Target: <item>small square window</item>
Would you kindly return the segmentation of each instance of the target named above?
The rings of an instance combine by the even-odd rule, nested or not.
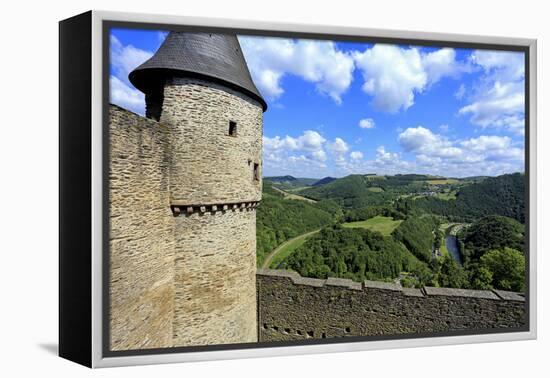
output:
[[[229,124],[229,136],[236,136],[237,134],[237,123],[233,121],[230,121]]]

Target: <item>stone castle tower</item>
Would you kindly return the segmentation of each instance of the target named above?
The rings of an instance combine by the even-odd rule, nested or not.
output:
[[[253,83],[237,38],[233,35],[187,33],[171,32],[153,57],[130,73],[129,80],[146,95],[146,117],[152,120],[138,120],[141,128],[153,127],[158,129],[146,152],[165,147],[156,167],[141,168],[138,177],[166,189],[168,202],[165,207],[170,219],[155,220],[153,228],[160,229],[157,222],[173,230],[158,240],[165,245],[165,255],[159,250],[156,259],[165,261],[162,265],[150,265],[150,273],[126,275],[124,279],[138,282],[153,274],[149,287],[138,293],[131,306],[118,312],[129,319],[117,332],[117,320],[113,314],[111,345],[115,348],[178,346],[257,342],[256,253],[256,208],[261,198],[262,117],[267,105]],[[131,268],[123,262],[117,263],[118,254],[112,243],[111,251],[115,264],[112,268],[111,283],[115,288],[120,285],[117,272]],[[123,333],[134,327],[143,328],[142,336],[131,343]],[[171,329],[171,340],[166,334],[161,341],[155,334],[163,333],[160,324]],[[144,314],[142,308],[166,308],[163,313]],[[139,130],[138,143],[148,143],[143,130]],[[145,327],[132,320],[143,317],[151,325]],[[167,169],[155,179],[155,173],[164,163]],[[168,137],[161,140],[162,128],[167,128]],[[158,293],[158,286],[167,286],[163,294]],[[118,154],[112,151],[115,168]],[[153,299],[149,303],[142,300],[149,296]],[[144,145],[138,148],[141,155],[144,150]],[[143,343],[143,338],[156,341]],[[121,296],[134,287],[129,286]]]

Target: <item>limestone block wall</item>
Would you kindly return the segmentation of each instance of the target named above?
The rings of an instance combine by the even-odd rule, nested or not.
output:
[[[172,346],[174,251],[174,220],[169,205],[169,150],[170,130],[162,125],[112,105],[109,109],[110,157],[109,189],[110,209],[109,253],[110,265],[109,275],[110,305],[110,350],[122,350]]]
[[[261,176],[254,180],[252,167],[244,157],[260,164],[261,144],[261,107],[241,97],[232,98],[225,90],[204,87],[202,82],[190,98],[181,98],[178,87],[177,101],[188,103],[199,97],[201,102],[209,102],[204,96],[212,96],[217,107],[221,102],[241,110],[226,112],[227,117],[207,107],[190,111],[184,116],[197,120],[192,129],[179,129],[182,119],[168,126],[137,115],[113,105],[110,109],[110,175],[109,179],[110,213],[109,257],[110,307],[110,348],[116,350],[253,342],[257,342],[256,261],[256,207],[261,195]],[[237,121],[237,136],[228,136],[221,131],[222,117],[224,126],[228,118]],[[182,206],[183,213],[176,212],[172,193],[179,193],[190,207]],[[219,123],[215,132],[204,126],[217,119]],[[172,106],[185,106],[179,103],[164,107],[166,115],[173,111]],[[184,165],[173,161],[186,158]]]
[[[200,213],[176,216],[175,285],[174,346],[189,345],[204,345],[253,342],[257,342],[257,318],[255,273],[256,275],[256,210],[250,207],[232,210]]]
[[[525,326],[525,306],[524,297],[517,293],[498,291],[484,291],[426,287],[422,289],[406,289],[394,284],[371,281],[357,283],[350,280],[330,278],[326,280],[303,278],[294,272],[267,270],[259,270],[257,276],[259,342],[355,336],[391,335],[466,330],[482,330],[500,328],[519,328]]]
[[[262,122],[263,112],[260,103],[238,92],[224,86],[197,79],[185,78],[173,78],[165,84],[160,122],[170,127],[173,132],[171,178],[171,200],[173,204],[209,204],[234,203],[248,201],[259,201],[261,196],[261,172]],[[230,122],[235,123],[235,135],[230,136]],[[253,178],[256,163],[258,179]]]

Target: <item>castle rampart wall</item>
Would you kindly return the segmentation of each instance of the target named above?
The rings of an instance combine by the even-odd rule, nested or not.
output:
[[[304,278],[294,272],[269,270],[259,270],[257,276],[259,341],[297,340],[311,338],[322,338],[443,332],[465,330],[483,330],[499,328],[519,328],[525,325],[525,306],[524,297],[516,293],[499,291],[484,291],[426,287],[422,289],[409,289],[390,283],[367,281],[360,283],[345,279],[330,278],[326,280]]]
[[[110,204],[109,257],[110,323],[110,345],[112,350],[121,350],[172,346],[174,250],[174,218],[169,206],[169,149],[170,131],[165,126],[112,105],[109,108],[110,154],[109,195]]]

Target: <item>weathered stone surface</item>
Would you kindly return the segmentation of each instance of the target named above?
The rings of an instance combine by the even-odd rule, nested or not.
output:
[[[355,282],[349,279],[335,278],[331,277],[327,279],[325,284],[329,286],[334,286],[347,288],[355,290],[362,290],[362,286],[361,283]]]
[[[378,281],[375,281],[365,280],[364,283],[365,288],[370,289],[368,288],[377,289],[383,289],[397,291],[401,291],[402,287],[401,286],[394,283]]]
[[[176,218],[175,234],[176,238],[175,283],[174,339],[174,346],[253,342],[257,342],[256,299],[255,274],[256,270],[256,212],[238,209],[204,214],[195,213],[190,216],[180,216]]]
[[[259,103],[238,92],[220,85],[196,79],[184,78],[175,78],[165,85],[163,107],[160,122],[169,126],[172,130],[171,201],[192,204],[209,204],[238,203],[246,201],[258,201],[261,197],[261,179],[254,180],[254,163],[260,166],[259,178],[261,178],[262,126],[263,111]],[[236,122],[236,136],[229,135],[229,121]]]
[[[120,350],[172,346],[174,250],[175,242],[173,234],[174,220],[169,207],[169,148],[170,132],[167,127],[112,105],[109,110],[110,150],[109,194],[110,204],[110,241],[110,345],[112,350]]]
[[[362,290],[349,286],[343,281],[332,279],[315,281],[311,286],[295,273],[266,270],[259,270],[257,276],[259,341],[298,340],[308,338],[321,338],[426,333],[468,330],[482,330],[500,328],[519,328],[525,325],[525,314],[524,303],[518,300],[519,295],[507,293],[500,297],[489,291],[430,288],[422,289],[431,294],[425,294],[419,289],[405,289],[396,285],[372,281],[366,281]],[[512,299],[502,299],[506,296]]]
[[[492,292],[487,290],[480,290],[458,289],[438,287],[424,287],[425,294],[434,296],[438,295],[445,296],[474,297],[477,298],[496,299],[500,298]]]
[[[120,350],[180,346],[253,342],[257,341],[257,314],[255,282],[256,264],[256,204],[261,198],[261,172],[262,108],[258,102],[221,85],[193,79],[175,78],[164,86],[164,99],[160,122],[149,120],[115,106],[110,107],[110,343],[111,350]],[[229,135],[229,121],[236,123],[236,133]]]
[[[511,300],[523,302],[525,301],[525,297],[522,295],[518,293],[514,292],[499,290],[494,290],[495,293],[501,298],[505,300]]]

